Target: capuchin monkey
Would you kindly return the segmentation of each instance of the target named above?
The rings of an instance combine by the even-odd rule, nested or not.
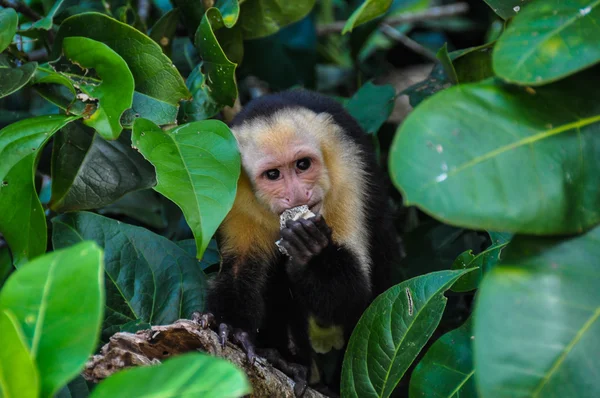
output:
[[[317,355],[344,349],[355,325],[374,297],[389,287],[391,266],[398,258],[398,246],[382,174],[377,165],[369,137],[336,100],[308,91],[296,90],[261,97],[252,101],[237,114],[230,125],[241,153],[242,169],[234,205],[217,232],[222,259],[220,272],[212,279],[207,298],[207,313],[194,315],[203,328],[212,324],[217,328],[222,345],[230,338],[242,346],[251,362],[258,353],[296,380],[296,395],[301,395],[307,384],[324,384],[315,361]],[[315,216],[307,219],[289,220],[280,230],[280,216],[284,211],[305,204]],[[339,351],[336,376],[328,389],[338,391],[343,351]],[[281,253],[275,243],[279,239],[287,254]]]

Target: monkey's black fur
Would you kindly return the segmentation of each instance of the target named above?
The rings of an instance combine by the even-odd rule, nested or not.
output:
[[[358,319],[374,297],[389,287],[391,264],[398,260],[397,242],[384,181],[376,161],[370,139],[356,122],[339,103],[332,99],[318,94],[302,90],[295,90],[262,97],[249,103],[231,122],[232,127],[241,125],[244,121],[265,118],[282,109],[307,108],[317,113],[325,112],[331,115],[336,124],[342,128],[347,137],[360,147],[362,159],[354,164],[347,164],[348,168],[357,167],[360,163],[366,165],[368,189],[364,194],[367,210],[367,223],[363,226],[370,232],[369,253],[372,261],[371,280],[366,280],[356,257],[346,248],[332,243],[310,261],[302,273],[291,278],[286,271],[287,257],[279,254],[274,264],[263,264],[268,260],[253,259],[239,265],[236,258],[223,258],[220,274],[215,277],[208,298],[208,311],[214,313],[218,322],[224,322],[247,331],[258,347],[276,348],[286,358],[310,368],[312,352],[307,332],[309,313],[316,316],[324,326],[343,325],[346,344]],[[289,331],[293,339],[293,347],[290,347]],[[354,209],[345,209],[350,215]]]

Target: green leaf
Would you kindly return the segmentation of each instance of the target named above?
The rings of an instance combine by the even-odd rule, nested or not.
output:
[[[0,352],[0,396],[8,398],[14,397],[33,398],[39,397],[40,391],[40,385],[39,374],[20,325],[14,314],[8,309],[0,310],[0,335],[2,339],[3,348]]]
[[[195,45],[203,61],[192,72],[186,82],[193,96],[192,101],[183,104],[183,120],[187,122],[207,119],[214,116],[225,106],[233,106],[238,93],[235,76],[236,64],[230,62],[216,38],[214,31],[226,26],[219,9],[213,7],[207,10],[195,35]]]
[[[522,10],[509,25],[498,41],[493,54],[493,66],[496,73],[501,77],[511,82],[530,85],[540,85],[555,81],[600,62],[600,49],[596,43],[600,35],[600,2],[596,0],[565,0],[563,1],[549,1],[533,2]]]
[[[452,86],[452,84],[444,69],[443,65],[441,63],[437,63],[432,69],[429,75],[426,79],[411,86],[402,91],[402,94],[407,95],[409,98],[410,105],[415,108],[422,102],[436,93]]]
[[[123,128],[120,123],[120,118],[124,111],[132,105],[134,86],[134,79],[124,60],[106,44],[83,37],[68,37],[63,40],[64,52],[66,57],[85,69],[93,68],[103,81],[98,85],[86,84],[82,82],[79,87],[82,92],[90,97],[89,101],[98,102],[96,111],[84,120],[84,124],[94,128],[104,139],[113,140],[118,138]]]
[[[151,189],[143,189],[145,190],[134,191],[127,194],[118,200],[105,207],[98,209],[98,213],[104,215],[124,215],[140,222],[152,228],[161,229],[168,227],[165,212],[163,204],[158,197],[158,193]],[[195,243],[194,252],[191,257],[195,257]]]
[[[489,43],[483,45],[459,50],[444,54],[445,47],[438,52],[438,57],[444,58],[443,62],[441,61],[435,65],[426,79],[407,88],[401,93],[408,95],[411,106],[414,108],[424,100],[437,92],[447,88],[453,84],[460,83],[477,82],[494,76],[492,65],[491,54],[493,43]],[[450,77],[451,73],[456,76]]]
[[[55,396],[55,398],[85,398],[89,397],[90,393],[86,380],[79,374],[65,386]]]
[[[391,288],[377,297],[361,317],[351,336],[344,358],[342,374],[342,397],[389,397],[399,381],[433,333],[440,321],[447,299],[444,294],[456,280],[470,270],[436,272],[410,279]]]
[[[34,165],[39,151],[55,132],[77,118],[60,115],[50,115],[26,119],[12,124],[0,130],[0,197],[0,230],[4,236],[13,254],[14,263],[17,267],[31,259],[45,252],[47,239],[46,222],[43,209],[34,187]]]
[[[200,266],[203,271],[212,265],[221,263],[221,258],[217,243],[215,239],[211,239],[206,249],[200,262]],[[176,241],[177,245],[184,250],[191,256],[196,257],[196,244],[194,239],[185,239],[187,240]]]
[[[240,21],[239,22],[242,28],[245,40],[258,38],[268,36],[275,33],[283,27],[292,23],[300,20],[308,14],[315,4],[316,0],[293,1],[285,0],[245,0],[241,5]]]
[[[127,323],[138,320],[152,324],[169,324],[180,318],[188,318],[193,311],[200,311],[204,310],[205,278],[195,258],[188,255],[173,242],[144,228],[134,226],[88,212],[66,213],[52,219],[53,229],[52,241],[55,248],[67,247],[83,240],[92,240],[105,249],[106,315],[102,328],[102,340],[105,341]]]
[[[457,86],[438,93],[419,106],[403,123],[393,140],[389,166],[393,182],[403,193],[407,204],[415,204],[428,213],[447,223],[470,228],[533,234],[551,234],[580,232],[600,222],[600,186],[594,176],[600,173],[600,157],[597,152],[600,140],[600,103],[594,100],[589,88],[600,81],[594,73],[580,75],[536,90],[505,85],[493,80]]]
[[[13,312],[22,330],[27,344],[40,372],[41,380],[41,396],[51,396],[80,372],[96,346],[103,312],[104,294],[102,250],[91,242],[85,242],[68,249],[55,251],[40,257],[26,264],[11,275],[0,293],[0,309],[7,309]]]
[[[533,0],[484,0],[493,10],[495,13],[505,20],[513,17],[519,13],[523,7]],[[555,3],[557,4],[561,2]]]
[[[352,14],[346,23],[341,34],[345,34],[352,31],[356,27],[372,20],[384,14],[390,7],[393,1],[394,0],[365,0]]]
[[[452,290],[456,292],[466,292],[478,288],[479,284],[485,273],[498,263],[502,250],[509,242],[512,236],[511,234],[490,232],[490,236],[492,240],[492,244],[480,253],[476,255],[472,254],[472,250],[467,250],[459,255],[452,265],[452,269],[464,269],[477,268],[477,270],[469,273],[462,277],[452,286]]]
[[[159,125],[167,125],[175,123],[179,110],[179,106],[166,103],[136,91],[133,97],[133,104],[131,109],[126,110],[121,119],[121,123],[123,127],[131,129],[136,118],[140,117],[144,117]]]
[[[410,397],[438,397],[459,398],[478,397],[474,377],[475,371],[473,361],[472,342],[475,338],[472,331],[472,318],[469,318],[461,327],[445,334],[434,343],[412,373],[410,381]]]
[[[385,121],[388,119],[392,112],[395,104],[396,94],[394,87],[388,84],[380,86],[376,86],[369,81],[361,87],[345,105],[346,109],[358,122],[365,131],[369,134],[376,134]]]
[[[140,330],[146,330],[151,328],[150,324],[141,320],[142,319],[138,319],[129,322],[121,326],[119,332],[135,333]]]
[[[91,394],[91,398],[112,398],[116,396],[147,398],[159,396],[178,397],[225,398],[241,397],[249,394],[252,390],[251,386],[243,372],[233,364],[223,359],[199,353],[191,353],[177,356],[167,360],[162,365],[137,367],[121,371],[111,376],[97,386]]]
[[[443,47],[437,52],[436,57],[440,62],[445,72],[449,79],[452,84],[457,84],[459,81],[456,70],[454,67],[452,60],[448,52],[447,43],[445,43]]]
[[[23,87],[30,81],[34,74],[38,63],[34,62],[27,63],[19,67],[14,67],[5,55],[0,54],[0,98],[10,95]]]
[[[151,30],[149,35],[154,41],[160,45],[165,55],[170,56],[172,49],[172,43],[175,36],[175,32],[179,21],[180,15],[179,9],[172,9],[161,17],[154,25]]]
[[[65,126],[55,138],[53,147],[52,166],[52,195],[49,206],[56,212],[62,212],[97,208],[111,204],[129,192],[152,187],[156,183],[153,166],[148,162],[136,151],[131,148],[130,132],[124,132],[116,141],[107,141],[90,129],[76,122]]]
[[[75,114],[79,115],[88,114],[94,110],[93,108],[90,110],[85,109],[85,104],[76,98],[77,92],[70,78],[61,73],[57,72],[47,64],[38,67],[32,79],[33,87],[43,98],[60,108],[64,110],[69,114]]]
[[[157,184],[154,189],[168,198],[181,208],[196,240],[197,258],[201,259],[211,238],[222,221],[233,205],[237,188],[237,182],[241,168],[240,157],[236,141],[228,127],[222,122],[215,120],[195,122],[174,128],[165,132],[146,119],[137,119],[134,125],[133,138],[134,145],[156,167]]]
[[[71,36],[82,36],[105,43],[125,60],[135,80],[135,90],[140,93],[159,101],[177,107],[180,100],[192,97],[185,85],[183,79],[168,57],[162,52],[162,48],[149,37],[134,28],[102,14],[92,12],[76,15],[67,19],[62,23],[55,40],[55,46],[53,50],[53,59],[60,55],[62,39]],[[152,114],[140,114],[141,117],[152,119]],[[132,107],[136,108],[135,101]]]
[[[57,15],[67,7],[73,5],[77,3],[77,1],[71,0],[55,0],[54,4],[50,10],[44,17],[37,21],[32,24],[30,29],[39,29],[48,30],[52,29],[53,25],[53,18]]]
[[[502,262],[487,274],[479,290],[474,318],[475,341],[474,345],[477,386],[483,397],[537,397],[554,396],[591,397],[600,396],[600,383],[594,358],[600,358],[600,226],[582,235],[562,238],[545,238],[516,236],[506,249]]]
[[[18,23],[18,14],[14,9],[10,8],[4,8],[0,10],[0,52],[4,51],[11,43],[15,34],[16,34]]]

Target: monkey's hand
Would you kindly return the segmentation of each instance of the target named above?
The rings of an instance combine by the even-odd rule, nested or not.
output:
[[[233,329],[233,342],[242,348],[246,354],[249,362],[253,364],[256,357],[255,350],[255,345],[249,334],[241,329],[237,328],[234,329],[231,325],[224,323],[220,323],[217,328],[217,323],[213,314],[209,312],[205,313],[196,312],[192,313],[191,317],[193,321],[200,325],[200,327],[204,329],[211,328],[217,332],[222,347],[226,347],[225,346]]]
[[[318,215],[309,219],[287,220],[285,228],[281,230],[280,234],[282,239],[281,243],[290,255],[289,265],[288,270],[291,271],[290,267],[296,272],[305,268],[308,263],[315,257],[321,253],[331,242],[331,230],[325,221],[322,215]]]

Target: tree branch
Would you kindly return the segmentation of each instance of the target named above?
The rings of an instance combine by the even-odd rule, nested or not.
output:
[[[283,373],[271,365],[263,358],[257,357],[254,364],[250,364],[244,352],[236,346],[229,343],[222,349],[217,335],[214,331],[202,329],[198,324],[190,320],[182,319],[170,325],[154,326],[150,329],[131,333],[120,332],[113,335],[108,343],[103,346],[99,354],[94,356],[89,360],[83,373],[83,377],[89,381],[98,382],[116,372],[129,367],[156,364],[172,356],[192,351],[200,350],[216,356],[224,358],[235,364],[245,372],[253,388],[252,397],[274,396],[291,398],[295,397],[293,388],[295,383]],[[322,394],[308,387],[303,396],[307,398],[326,398]]]
[[[467,12],[469,8],[468,3],[458,3],[454,4],[434,7],[421,11],[404,13],[383,20],[383,23],[392,26],[408,23],[411,23],[446,18],[463,14]],[[319,26],[317,26],[317,33],[319,36],[342,32],[343,28],[347,21],[337,21],[332,23]]]
[[[24,15],[30,19],[34,21],[41,20],[42,16],[25,4],[20,1],[4,0],[0,0],[0,6],[7,8],[12,8],[16,11]]]
[[[417,42],[413,40],[407,36],[399,32],[391,26],[386,24],[382,24],[379,28],[381,32],[391,39],[398,42],[402,44],[414,52],[434,62],[439,61],[434,53]]]

